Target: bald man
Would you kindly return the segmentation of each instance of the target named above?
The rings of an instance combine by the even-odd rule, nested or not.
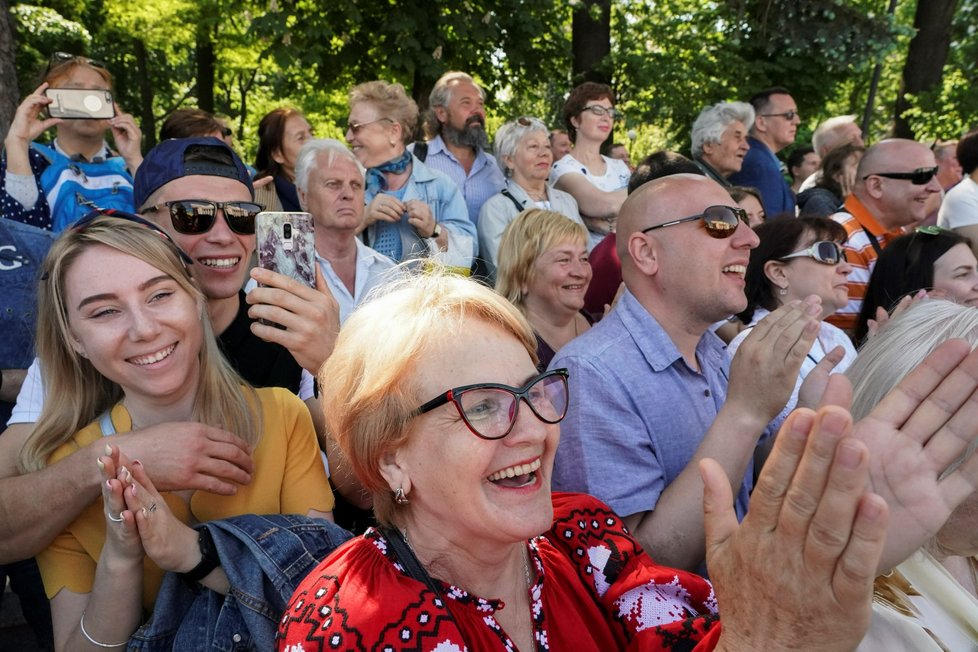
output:
[[[738,515],[743,517],[752,483],[752,455],[766,428],[785,405],[803,359],[814,340],[818,300],[784,307],[747,340],[752,348],[730,364],[723,344],[709,326],[746,308],[744,277],[751,250],[759,241],[729,195],[717,182],[699,175],[680,174],[649,181],[628,197],[619,214],[617,245],[626,289],[616,308],[597,325],[559,351],[550,367],[570,369],[570,407],[562,426],[553,479],[554,489],[591,493],[611,505],[657,562],[700,572],[705,558],[701,484],[696,464],[703,456],[719,460],[731,480]],[[701,215],[710,207],[727,218],[712,237]]]
[[[902,234],[905,228],[920,222],[926,217],[928,210],[927,204],[932,195],[942,192],[936,176],[937,170],[935,157],[928,147],[915,141],[902,139],[890,139],[879,142],[867,149],[858,166],[852,193],[845,201],[844,210],[830,217],[845,227],[849,236],[845,246],[847,259],[854,266],[848,277],[849,299],[847,305],[828,318],[829,322],[852,335],[856,326],[870,276],[879,254],[892,239]]]

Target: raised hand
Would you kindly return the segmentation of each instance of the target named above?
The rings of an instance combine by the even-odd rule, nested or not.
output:
[[[818,411],[796,410],[787,418],[752,496],[748,513],[740,526],[732,508],[731,484],[715,460],[705,459],[699,464],[705,487],[704,500],[708,568],[716,591],[723,628],[717,650],[793,649],[804,650],[851,650],[859,643],[869,625],[873,586],[889,520],[886,503],[878,496],[866,492],[869,456],[864,444],[846,435],[852,430],[849,413],[835,406]]]

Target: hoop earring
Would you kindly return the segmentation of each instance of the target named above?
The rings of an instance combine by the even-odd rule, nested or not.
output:
[[[404,505],[410,503],[402,487],[398,487],[393,493],[394,498],[396,505]]]

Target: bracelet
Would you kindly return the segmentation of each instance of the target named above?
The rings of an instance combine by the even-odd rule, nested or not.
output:
[[[84,622],[85,613],[83,611],[80,621],[80,628],[84,637],[92,644],[102,648],[114,648],[126,646],[129,640],[120,643],[112,644],[103,643],[93,638],[85,629]]]

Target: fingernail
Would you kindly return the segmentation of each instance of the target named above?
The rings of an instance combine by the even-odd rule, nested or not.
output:
[[[863,455],[863,448],[859,446],[854,442],[850,441],[843,441],[837,450],[837,461],[843,467],[849,469],[855,469],[860,465]]]
[[[112,452],[111,446],[107,444],[106,443],[105,449],[105,453],[107,456],[111,456]]]
[[[97,458],[96,462],[98,467],[100,471],[104,471],[105,467],[104,463],[102,462],[100,458]]]
[[[132,484],[131,487],[131,495],[134,496],[136,495],[137,491],[136,492],[137,486],[136,484]]]
[[[112,489],[111,480],[111,479],[107,480],[106,479],[106,484],[107,488],[111,490]]]
[[[875,521],[881,517],[883,510],[882,505],[877,500],[864,500],[860,506],[860,510],[864,517],[871,521]]]
[[[138,466],[142,466],[141,463],[141,461],[137,459],[134,459],[132,462],[133,466],[140,465]]]

